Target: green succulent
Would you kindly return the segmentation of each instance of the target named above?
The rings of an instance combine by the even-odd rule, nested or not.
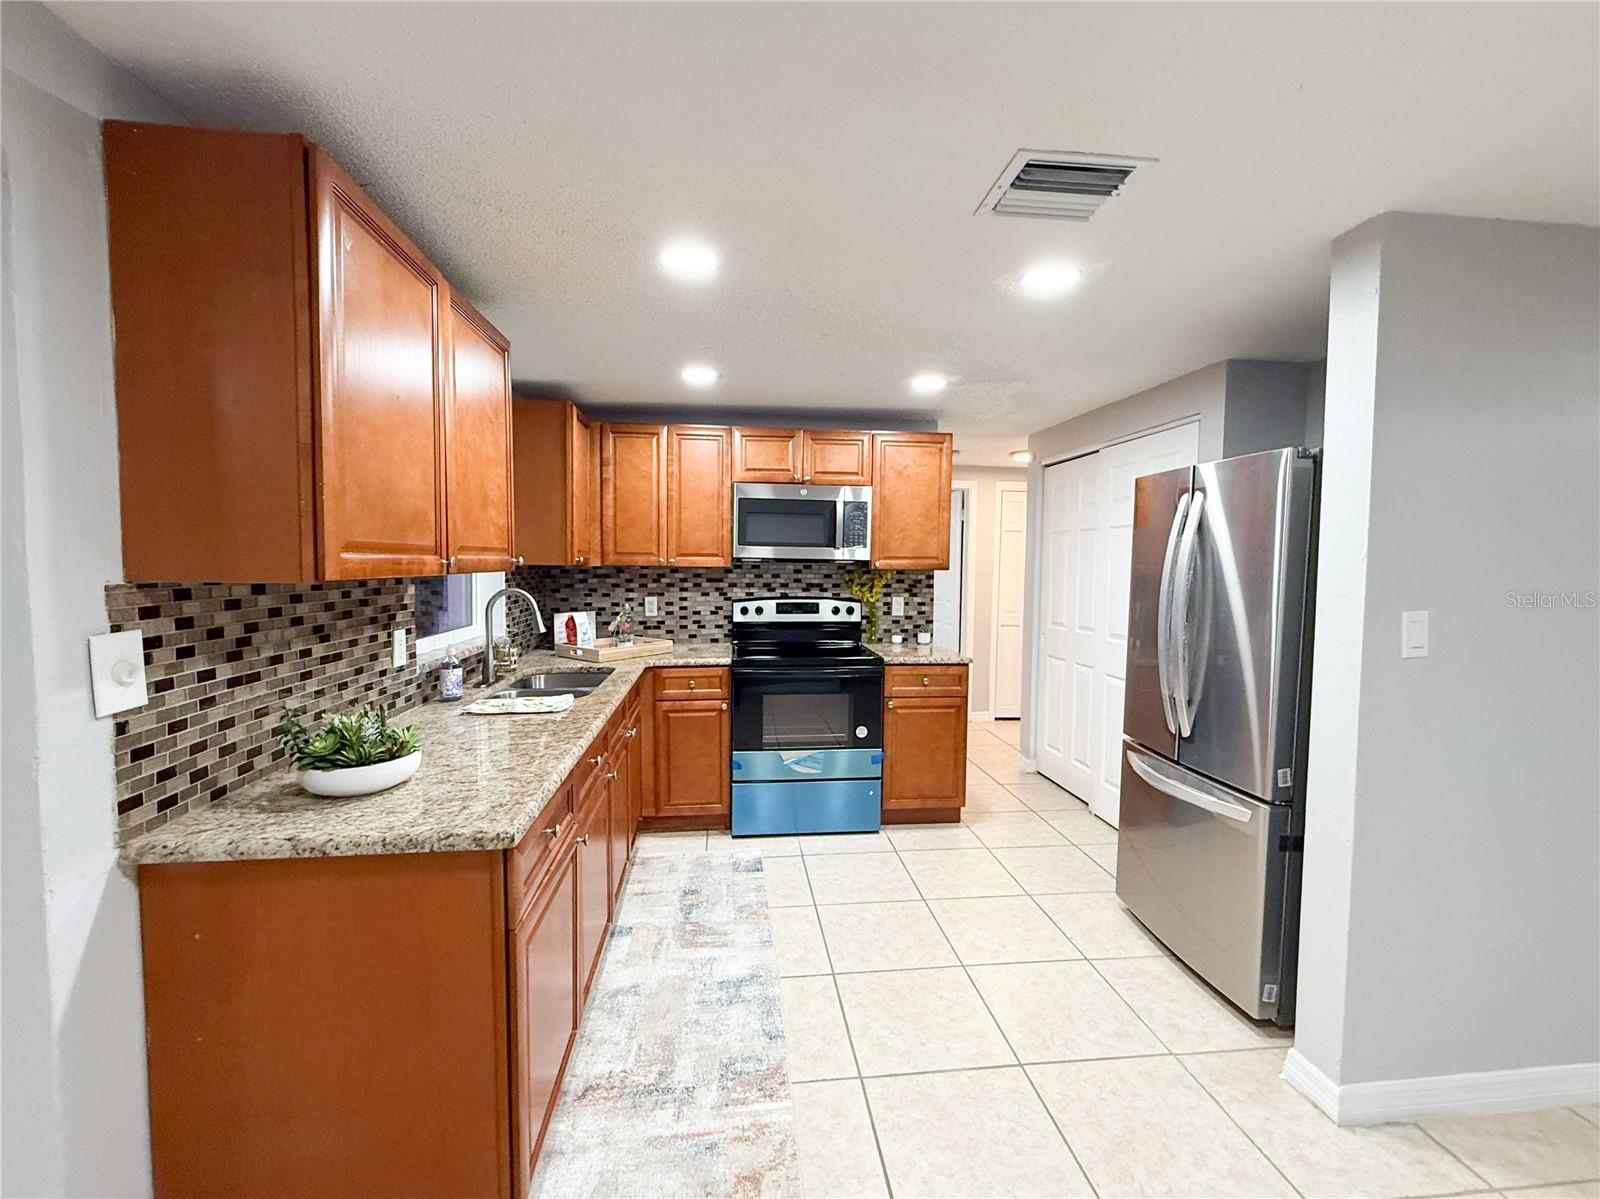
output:
[[[364,706],[348,713],[330,717],[320,729],[309,731],[303,720],[305,709],[289,705],[274,732],[299,770],[332,770],[377,764],[405,757],[421,748],[421,735],[416,726],[392,727],[380,707]]]

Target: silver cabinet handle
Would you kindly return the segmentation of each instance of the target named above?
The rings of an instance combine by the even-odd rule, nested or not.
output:
[[[558,838],[563,826],[562,822],[557,822],[555,825],[545,830],[546,835],[553,839]]]
[[[1191,735],[1194,712],[1190,709],[1188,692],[1189,666],[1185,636],[1189,614],[1190,574],[1193,567],[1196,541],[1205,506],[1205,492],[1195,490],[1178,549],[1175,570],[1171,641],[1175,660],[1175,678],[1173,688],[1173,701],[1181,738],[1187,738]]]
[[[1162,794],[1240,823],[1249,823],[1253,814],[1248,807],[1207,793],[1167,774],[1148,762],[1143,755],[1130,748],[1126,751],[1129,764],[1138,776]]]
[[[604,762],[606,754],[602,753],[588,759],[589,764],[598,766]]]
[[[668,559],[668,565],[675,565],[676,561],[675,557],[673,557]]]
[[[886,702],[886,707],[889,709],[893,709],[895,705],[895,701],[891,699]]]
[[[518,555],[513,558],[513,566],[518,568],[525,566],[525,559],[523,555]]]
[[[1169,658],[1171,643],[1170,627],[1171,613],[1172,565],[1192,493],[1186,490],[1179,498],[1167,541],[1160,578],[1157,617],[1157,644],[1156,648],[1159,686],[1165,722],[1170,732],[1177,733],[1177,724],[1171,690]]]
[[[928,676],[922,676],[921,682],[923,686],[930,686],[930,680]]]
[[[639,731],[638,727],[636,726],[625,731],[624,736],[628,738],[633,738],[637,736]]]
[[[455,569],[457,562],[457,556],[452,554],[448,558],[446,561],[446,565],[447,569],[452,571]]]
[[[618,776],[618,772],[614,770],[607,773],[607,779],[615,780]]]
[[[589,845],[591,837],[590,834],[584,834],[576,838],[578,844]]]
[[[720,706],[721,710],[727,711],[728,707],[728,703],[725,701],[723,701]]]

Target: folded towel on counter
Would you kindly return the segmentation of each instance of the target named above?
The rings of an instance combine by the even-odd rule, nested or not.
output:
[[[546,696],[491,696],[474,702],[462,711],[466,714],[552,714],[565,712],[572,707],[575,698],[571,693]]]

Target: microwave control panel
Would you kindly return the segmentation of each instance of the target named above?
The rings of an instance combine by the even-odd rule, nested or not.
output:
[[[850,501],[843,504],[843,527],[840,542],[841,548],[866,548],[869,543],[869,503],[860,501]]]

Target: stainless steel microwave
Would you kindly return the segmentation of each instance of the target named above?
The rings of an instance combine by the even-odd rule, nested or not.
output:
[[[735,483],[734,488],[734,559],[870,561],[872,487],[858,486],[824,486],[805,484],[771,484]]]

